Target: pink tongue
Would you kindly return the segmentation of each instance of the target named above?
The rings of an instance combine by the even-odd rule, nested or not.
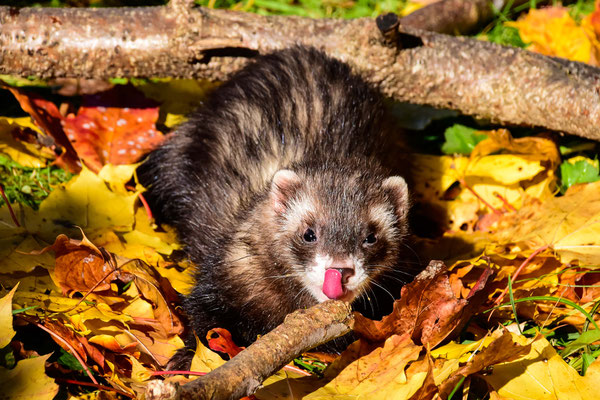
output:
[[[342,274],[338,270],[334,269],[327,269],[325,272],[324,281],[322,291],[328,298],[332,299],[336,299],[340,298],[343,294],[343,290],[341,281],[342,279]]]

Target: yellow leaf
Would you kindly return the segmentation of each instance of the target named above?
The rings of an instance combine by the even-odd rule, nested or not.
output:
[[[508,215],[500,221],[498,230],[495,239],[500,243],[518,243],[522,249],[534,250],[548,244],[559,255],[562,263],[569,263],[574,260],[578,260],[583,264],[600,265],[600,181],[574,187],[563,196],[549,199],[540,204],[536,202],[525,206],[515,214]]]
[[[8,118],[2,118],[9,122],[9,123],[18,125],[22,127],[29,128],[35,131],[40,134],[44,135],[44,132],[35,124],[30,116],[26,116],[28,117]]]
[[[471,355],[473,351],[478,350],[485,347],[495,340],[495,337],[487,336],[480,340],[466,344],[460,344],[455,342],[451,342],[445,345],[431,351],[430,353],[433,358],[458,359],[462,362],[466,362]]]
[[[25,167],[40,168],[47,166],[47,159],[52,156],[42,150],[44,149],[37,149],[35,145],[17,140],[12,135],[13,130],[22,128],[20,125],[13,123],[7,118],[0,117],[0,153],[4,153],[14,161]]]
[[[179,271],[177,266],[174,265],[168,268],[166,267],[156,267],[157,271],[164,277],[168,279],[173,288],[178,292],[182,294],[186,295],[190,293],[195,284],[195,280],[193,276],[193,267],[189,267],[182,271]]]
[[[86,232],[108,228],[118,231],[131,231],[134,221],[134,204],[138,194],[121,194],[113,192],[107,187],[106,182],[84,166],[80,175],[72,179],[63,187],[56,188],[41,204],[39,212],[26,222],[26,228],[31,232],[39,232],[47,242],[53,242],[58,233],[64,233],[64,224],[79,226]]]
[[[29,400],[33,399],[40,400],[52,400],[58,392],[59,387],[54,381],[45,374],[45,363],[51,354],[48,355],[32,358],[22,360],[17,363],[16,367],[10,370],[0,367],[0,386],[2,389],[1,398],[8,400]]]
[[[180,114],[174,114],[168,113],[165,119],[165,126],[169,128],[172,128],[186,121],[187,121],[187,119],[186,115]]]
[[[517,28],[522,39],[526,43],[531,43],[530,50],[546,55],[561,57],[576,61],[587,62],[590,60],[592,45],[584,28],[578,25],[570,16],[567,8],[561,7],[548,7],[539,9],[531,9],[527,14],[520,18],[515,22],[507,22],[506,25]]]
[[[19,229],[15,229],[13,234],[8,234],[4,237],[0,239],[0,271],[7,274],[17,272],[30,272],[37,266],[41,266],[45,268],[52,268],[54,265],[54,258],[51,254],[47,253],[37,255],[27,254],[45,247],[46,243],[41,242],[33,236]]]
[[[541,164],[538,157],[531,156],[504,154],[499,155],[491,155],[475,159],[468,165],[465,174],[475,176],[482,178],[490,178],[506,185],[518,183],[523,180],[529,180],[545,169]]]
[[[19,285],[17,284],[11,291],[0,300],[0,349],[4,348],[9,344],[16,333],[13,328],[12,302],[14,294],[17,289]]]
[[[190,113],[200,105],[203,98],[218,85],[208,81],[203,81],[187,79],[166,79],[159,82],[150,82],[136,87],[141,90],[145,96],[161,102],[160,114],[167,113],[185,115]]]
[[[361,397],[372,399],[408,399],[421,387],[427,374],[426,370],[407,375],[405,369],[410,362],[417,360],[422,347],[414,345],[410,339],[410,335],[394,335],[386,340],[382,348],[377,348],[370,353],[349,364],[332,380],[326,385],[305,397],[305,399],[319,399],[323,398],[338,399],[347,399]]]
[[[209,372],[217,368],[226,362],[216,353],[211,350],[205,346],[197,338],[197,343],[196,352],[192,360],[190,370],[196,372]]]
[[[130,302],[122,311],[123,313],[134,318],[142,318],[153,319],[155,318],[152,305],[148,302],[139,297]]]
[[[125,187],[125,184],[131,180],[136,169],[139,164],[133,164],[117,165],[107,164],[102,167],[98,174],[98,177],[105,181],[114,192],[122,194],[129,195]]]
[[[134,356],[129,356],[129,359],[132,364],[131,377],[132,380],[137,383],[141,383],[153,378],[152,371],[144,367]]]
[[[484,377],[499,395],[515,400],[561,400],[565,399],[574,400],[597,399],[598,382],[600,382],[600,362],[596,361],[589,367],[586,376],[582,377],[560,357],[551,345],[543,336],[532,342],[532,347],[529,354],[515,361],[502,364],[495,365],[492,374]]]
[[[297,373],[288,371],[282,369],[264,381],[261,388],[255,394],[258,399],[263,400],[278,400],[299,399],[313,392],[318,388],[326,383],[325,379],[320,379],[314,376],[301,376]]]

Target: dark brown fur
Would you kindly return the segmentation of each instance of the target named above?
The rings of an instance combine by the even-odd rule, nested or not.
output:
[[[164,146],[153,152],[138,171],[142,183],[149,188],[147,196],[160,221],[175,227],[189,257],[198,266],[196,286],[183,303],[194,332],[202,339],[212,327],[225,327],[241,345],[247,344],[281,323],[286,314],[322,300],[315,285],[304,282],[321,273],[308,271],[317,256],[327,255],[327,260],[353,260],[367,278],[354,293],[366,309],[373,307],[368,295],[377,285],[375,278],[391,274],[399,265],[400,246],[407,231],[406,215],[408,206],[406,186],[401,178],[385,179],[393,174],[383,163],[385,152],[385,113],[379,95],[360,78],[352,74],[348,66],[313,49],[296,47],[259,58],[214,92],[207,103],[190,117]],[[303,236],[308,228],[314,229],[319,240],[309,243]],[[369,234],[377,235],[376,243],[366,243]],[[392,304],[390,296],[377,301]],[[279,174],[274,178],[276,172],[283,169],[293,171]]]

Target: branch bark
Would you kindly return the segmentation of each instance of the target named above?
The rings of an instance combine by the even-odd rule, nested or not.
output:
[[[305,310],[299,310],[287,316],[284,322],[272,331],[262,337],[219,368],[180,387],[155,382],[147,388],[146,399],[152,400],[167,399],[231,399],[235,400],[254,393],[265,379],[270,376],[303,352],[343,335],[352,329],[354,321],[349,304],[341,301],[327,301]]]
[[[179,0],[165,7],[102,9],[41,9],[0,7],[0,73],[25,76],[97,78],[166,76],[223,80],[244,65],[249,57],[298,44],[314,46],[348,63],[385,94],[397,100],[455,109],[467,114],[501,123],[544,127],[600,141],[600,74],[597,68],[466,38],[455,38],[396,24],[394,34],[384,36],[373,19],[335,20],[265,16],[190,6],[189,0]]]

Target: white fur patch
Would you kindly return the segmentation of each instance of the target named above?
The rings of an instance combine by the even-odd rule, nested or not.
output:
[[[370,208],[369,213],[370,220],[377,224],[381,228],[388,229],[394,226],[397,218],[393,211],[389,206],[380,204]]]
[[[307,266],[306,270],[302,276],[302,280],[304,285],[317,301],[323,302],[329,299],[323,292],[323,286],[326,270],[332,267],[334,261],[332,257],[328,255],[317,254],[311,264]],[[352,292],[352,298],[346,299],[352,301],[359,293],[368,280],[368,276],[364,268],[362,260],[354,256],[350,256],[348,260],[352,263],[355,273],[350,277],[344,287],[347,291]]]
[[[303,195],[291,201],[288,205],[288,210],[285,215],[287,222],[287,226],[293,227],[294,231],[300,224],[301,226],[308,215],[316,213],[316,207],[308,195]]]

